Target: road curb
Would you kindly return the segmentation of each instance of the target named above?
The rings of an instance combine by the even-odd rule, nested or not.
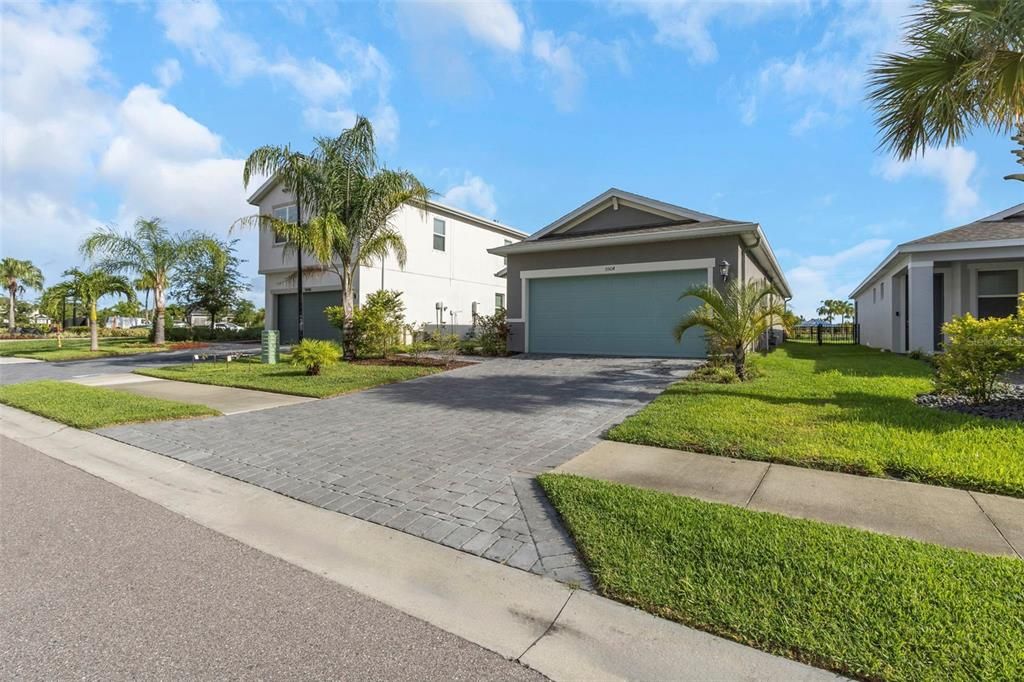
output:
[[[375,524],[308,505],[302,502],[92,433],[76,430],[6,406],[0,406],[0,433],[252,547],[334,581],[556,679],[677,679],[710,680],[767,679],[810,680],[838,679],[835,675],[664,620],[595,595],[573,590],[553,580],[508,567]]]

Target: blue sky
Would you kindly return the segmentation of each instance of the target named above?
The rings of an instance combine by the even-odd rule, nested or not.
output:
[[[255,146],[271,143],[309,149],[313,136],[338,133],[359,112],[374,120],[386,164],[412,170],[446,201],[532,232],[612,185],[719,216],[761,222],[795,290],[794,308],[808,316],[823,297],[844,297],[895,243],[972,220],[1024,200],[1024,185],[1000,179],[1014,170],[1011,141],[980,131],[959,147],[935,150],[904,164],[876,151],[877,135],[863,97],[865,68],[879,51],[900,47],[900,26],[909,6],[898,2],[799,2],[428,3],[204,2],[2,5],[2,253],[34,260],[54,282],[63,269],[79,262],[76,245],[97,224],[127,228],[137,215],[161,215],[173,229],[199,229],[224,235],[234,219],[249,212],[240,173],[242,161]],[[253,234],[240,242],[255,301],[262,302]]]

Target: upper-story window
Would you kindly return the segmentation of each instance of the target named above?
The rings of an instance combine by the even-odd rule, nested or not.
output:
[[[433,223],[433,250],[446,251],[446,225],[444,220],[439,218],[434,218]]]
[[[297,222],[297,207],[294,203],[289,205],[277,207],[273,209],[273,217],[286,222],[293,223]],[[284,244],[288,240],[275,232],[274,237],[274,244]]]
[[[885,295],[885,283],[881,282],[879,286],[879,298],[884,301]]]
[[[1018,280],[1018,271],[1014,269],[1002,270],[980,271],[977,274],[977,309],[979,318],[992,317],[1007,317],[1015,314],[1017,295],[1021,291]]]

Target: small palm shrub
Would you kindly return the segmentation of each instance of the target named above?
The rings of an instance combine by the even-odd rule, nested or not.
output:
[[[936,387],[939,392],[960,394],[976,402],[987,402],[995,395],[1000,378],[1007,373],[1024,367],[1024,294],[1020,295],[1016,314],[1005,318],[976,319],[969,313],[953,319],[942,327],[948,338],[943,353],[936,356],[935,361],[937,368]]]
[[[323,368],[336,364],[341,356],[341,350],[337,344],[329,341],[310,339],[305,339],[291,349],[291,364],[305,367],[307,376],[315,376],[320,375]]]

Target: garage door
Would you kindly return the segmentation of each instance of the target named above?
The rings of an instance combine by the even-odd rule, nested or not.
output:
[[[655,357],[703,357],[706,353],[701,329],[690,329],[680,344],[675,341],[672,331],[683,315],[696,307],[696,299],[679,300],[680,295],[687,287],[707,283],[707,270],[672,271],[528,279],[528,352]]]
[[[324,312],[325,307],[340,305],[340,291],[334,291],[305,293],[303,297],[304,337],[340,341],[340,331],[329,323]],[[297,339],[297,294],[278,294],[277,299],[276,319],[282,343],[295,343]]]

